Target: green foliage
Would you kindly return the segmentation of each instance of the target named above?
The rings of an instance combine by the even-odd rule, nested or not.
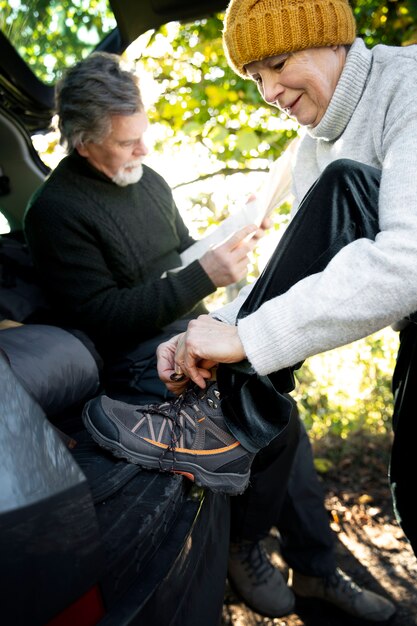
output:
[[[222,23],[220,16],[215,17],[189,24],[164,26],[154,35],[140,59],[142,70],[150,73],[158,83],[160,95],[156,103],[148,111],[151,122],[166,125],[167,132],[156,146],[157,150],[196,142],[204,147],[208,157],[217,169],[226,167],[232,172],[243,168],[266,169],[269,161],[277,157],[296,134],[297,126],[262,100],[254,83],[236,76],[228,66],[223,52],[221,39]]]
[[[386,0],[382,2],[375,0],[354,0],[352,4],[357,22],[358,26],[358,34],[363,37],[367,45],[372,46],[379,43],[390,45],[405,45],[417,43],[417,4],[416,0]]]
[[[53,83],[63,70],[87,55],[115,26],[115,21],[106,0],[76,0],[70,4],[59,0],[18,0],[11,2],[0,0],[0,28],[39,78],[48,83]]]
[[[390,328],[367,338],[342,348],[316,356],[308,360],[296,373],[298,383],[295,395],[301,414],[308,429],[313,437],[319,439],[328,433],[341,439],[346,439],[352,432],[365,431],[375,434],[382,434],[390,430],[392,411],[392,402],[391,379],[398,347],[398,335]]]

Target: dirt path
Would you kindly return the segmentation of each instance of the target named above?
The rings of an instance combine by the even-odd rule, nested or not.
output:
[[[355,579],[357,583],[392,599],[397,607],[397,613],[390,622],[390,626],[417,626],[417,560],[393,515],[390,492],[387,484],[385,466],[387,454],[372,454],[373,447],[367,442],[366,452],[362,454],[357,448],[355,458],[344,457],[340,464],[324,477],[324,485],[326,492],[326,506],[329,512],[331,524],[336,536],[336,547],[339,566]],[[357,626],[371,623],[352,618],[324,604],[296,605],[294,613],[283,618],[268,619],[252,612],[227,587],[224,604],[222,625],[245,626]],[[272,532],[265,544],[273,562],[279,563],[278,541]],[[357,477],[353,488],[351,475]]]

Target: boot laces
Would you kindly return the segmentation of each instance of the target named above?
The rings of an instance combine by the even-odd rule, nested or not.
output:
[[[183,408],[184,404],[190,405],[192,401],[198,400],[193,388],[186,389],[186,390],[172,402],[168,402],[162,405],[152,404],[147,407],[147,414],[161,416],[173,422],[173,426],[171,430],[170,442],[167,447],[162,453],[159,459],[160,471],[170,473],[175,466],[176,460],[175,452],[178,447],[179,440],[183,431],[183,426],[180,421],[179,417]],[[163,468],[162,462],[168,452],[172,452],[172,461],[169,468]]]
[[[341,594],[345,595],[353,601],[356,597],[362,593],[362,589],[346,574],[338,568],[333,573],[324,579],[324,585],[326,589],[338,590]]]
[[[242,545],[240,552],[241,560],[245,566],[251,578],[254,579],[254,583],[256,586],[264,584],[268,579],[275,568],[274,567],[269,560],[261,543],[262,542],[256,542]]]

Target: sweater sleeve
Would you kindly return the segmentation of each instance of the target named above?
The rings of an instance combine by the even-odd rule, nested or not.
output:
[[[191,311],[202,299],[216,289],[198,261],[177,272],[168,272],[165,278],[152,278],[136,284],[124,286],[109,268],[106,245],[116,229],[101,223],[99,228],[84,218],[81,210],[75,216],[58,200],[52,207],[40,197],[34,199],[25,216],[25,232],[34,260],[53,305],[65,322],[83,329],[100,343],[129,344],[144,340],[157,333],[166,325]],[[191,239],[185,226],[179,217],[181,245],[186,245]]]
[[[412,101],[405,99],[402,93],[397,98],[404,100],[386,113],[384,132],[377,140],[381,151],[382,173],[379,198],[379,212],[380,232],[374,241],[363,238],[356,240],[339,251],[323,271],[301,280],[285,293],[267,302],[254,313],[239,321],[238,331],[248,357],[255,369],[263,375],[298,363],[310,356],[354,341],[392,324],[417,309],[417,156],[415,148],[417,141],[417,113]]]

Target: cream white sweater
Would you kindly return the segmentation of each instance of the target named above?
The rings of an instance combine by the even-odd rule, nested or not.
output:
[[[357,340],[393,323],[417,309],[417,45],[402,48],[379,45],[370,50],[357,38],[349,52],[344,69],[325,115],[317,127],[309,128],[299,147],[293,171],[293,189],[296,200],[295,211],[302,197],[328,164],[338,158],[350,158],[376,167],[382,171],[379,202],[380,232],[375,241],[360,239],[346,246],[336,255],[323,272],[312,275],[294,285],[288,292],[267,302],[257,311],[238,322],[238,331],[249,360],[259,374],[266,374],[295,364],[310,356]],[[238,310],[251,287],[243,289],[236,300],[215,312],[215,317],[231,324],[235,323]]]

